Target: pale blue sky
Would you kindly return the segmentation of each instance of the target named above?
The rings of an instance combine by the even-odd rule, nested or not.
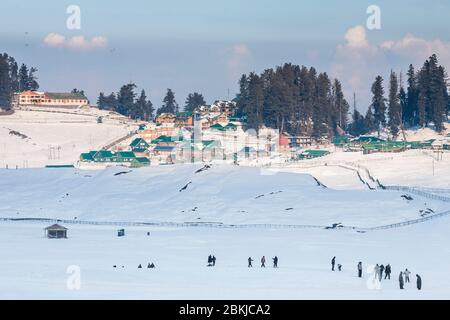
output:
[[[155,105],[159,106],[166,87],[174,89],[178,102],[182,105],[188,92],[201,91],[209,102],[217,98],[226,98],[229,87],[232,97],[237,89],[238,73],[257,71],[287,62],[314,66],[320,71],[332,72],[333,66],[342,62],[336,60],[336,47],[346,42],[344,36],[348,29],[357,25],[364,26],[367,18],[366,9],[368,5],[375,4],[381,7],[382,30],[367,31],[367,39],[375,45],[387,40],[399,40],[408,34],[427,40],[439,39],[446,44],[450,41],[448,22],[450,15],[450,1],[441,0],[425,1],[420,0],[374,1],[358,0],[336,1],[262,0],[239,0],[215,1],[209,0],[173,1],[101,1],[84,0],[62,1],[33,1],[1,0],[0,5],[0,51],[9,53],[19,61],[38,67],[41,89],[51,91],[64,91],[77,87],[85,90],[91,100],[95,100],[99,91],[117,91],[121,84],[131,81],[145,89]],[[95,36],[107,37],[107,47],[88,50],[48,47],[43,44],[43,39],[50,33],[58,33],[68,38],[81,35],[89,39]],[[66,25],[66,7],[73,3],[81,8],[81,30],[67,30]],[[392,68],[405,69],[410,62],[402,55],[387,55],[379,72],[385,74]],[[360,80],[369,83],[374,75],[368,70],[367,78]],[[367,98],[367,92],[358,93],[364,105]],[[347,88],[346,92],[351,92],[359,88]]]

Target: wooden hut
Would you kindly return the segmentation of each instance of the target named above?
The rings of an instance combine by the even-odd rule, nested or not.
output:
[[[57,224],[54,224],[44,229],[46,234],[46,237],[52,239],[56,239],[67,238],[67,231],[68,229],[62,226]]]

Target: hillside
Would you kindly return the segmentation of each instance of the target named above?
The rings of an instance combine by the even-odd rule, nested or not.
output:
[[[79,160],[80,153],[93,149],[99,148],[125,135],[136,128],[135,124],[122,116],[93,108],[89,110],[57,109],[41,108],[37,110],[17,110],[11,115],[0,116],[0,168],[13,168],[17,167],[22,168],[43,167],[49,164],[73,164]],[[97,123],[98,117],[102,117],[104,123]]]
[[[48,169],[0,170],[0,217],[17,218],[52,218],[94,221],[149,222],[212,222],[230,224],[285,224],[329,226],[335,223],[341,223],[345,226],[370,227],[420,218],[422,214],[431,214],[447,210],[448,205],[440,201],[413,196],[413,200],[406,200],[403,192],[358,190],[336,190],[320,187],[311,175],[288,173],[275,173],[255,168],[226,165],[214,165],[210,168],[199,172],[201,165],[175,165],[143,168],[135,170],[117,167],[96,171],[85,171],[74,169]]]

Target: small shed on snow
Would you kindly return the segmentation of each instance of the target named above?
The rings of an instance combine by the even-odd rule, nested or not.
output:
[[[67,238],[67,231],[68,229],[58,224],[54,224],[44,229],[46,234],[46,237],[52,239],[56,239]]]

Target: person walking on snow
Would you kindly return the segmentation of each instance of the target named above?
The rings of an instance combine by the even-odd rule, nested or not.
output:
[[[410,283],[410,279],[409,277],[411,273],[406,267],[406,270],[404,271],[405,279],[405,283]]]
[[[391,271],[391,267],[389,263],[385,268],[385,275],[384,279],[388,278],[390,280]]]
[[[273,259],[273,267],[276,268],[279,266],[277,265],[278,263],[278,258],[276,255]]]
[[[249,269],[250,267],[254,267],[252,265],[253,260],[254,261],[250,256],[248,259],[248,265]]]
[[[334,256],[331,261],[332,269],[333,272],[334,270],[336,261],[336,257]]]
[[[374,269],[375,275],[375,279],[378,278],[379,278],[380,274],[380,267],[377,263]]]
[[[417,289],[420,290],[421,290],[422,286],[422,281],[421,277],[417,274],[416,273],[417,281]]]
[[[265,264],[266,260],[264,255],[261,259],[261,267],[264,267],[265,269]]]
[[[362,276],[362,262],[359,262],[357,266],[358,273],[358,277],[361,278]]]
[[[381,265],[380,268],[380,272],[379,279],[381,282],[383,275],[383,271],[384,273],[385,269],[384,265]]]
[[[216,258],[213,254],[212,259],[212,266],[215,266],[216,260]]]
[[[403,272],[400,272],[399,279],[399,285],[401,290],[405,289],[404,288],[404,285]]]

